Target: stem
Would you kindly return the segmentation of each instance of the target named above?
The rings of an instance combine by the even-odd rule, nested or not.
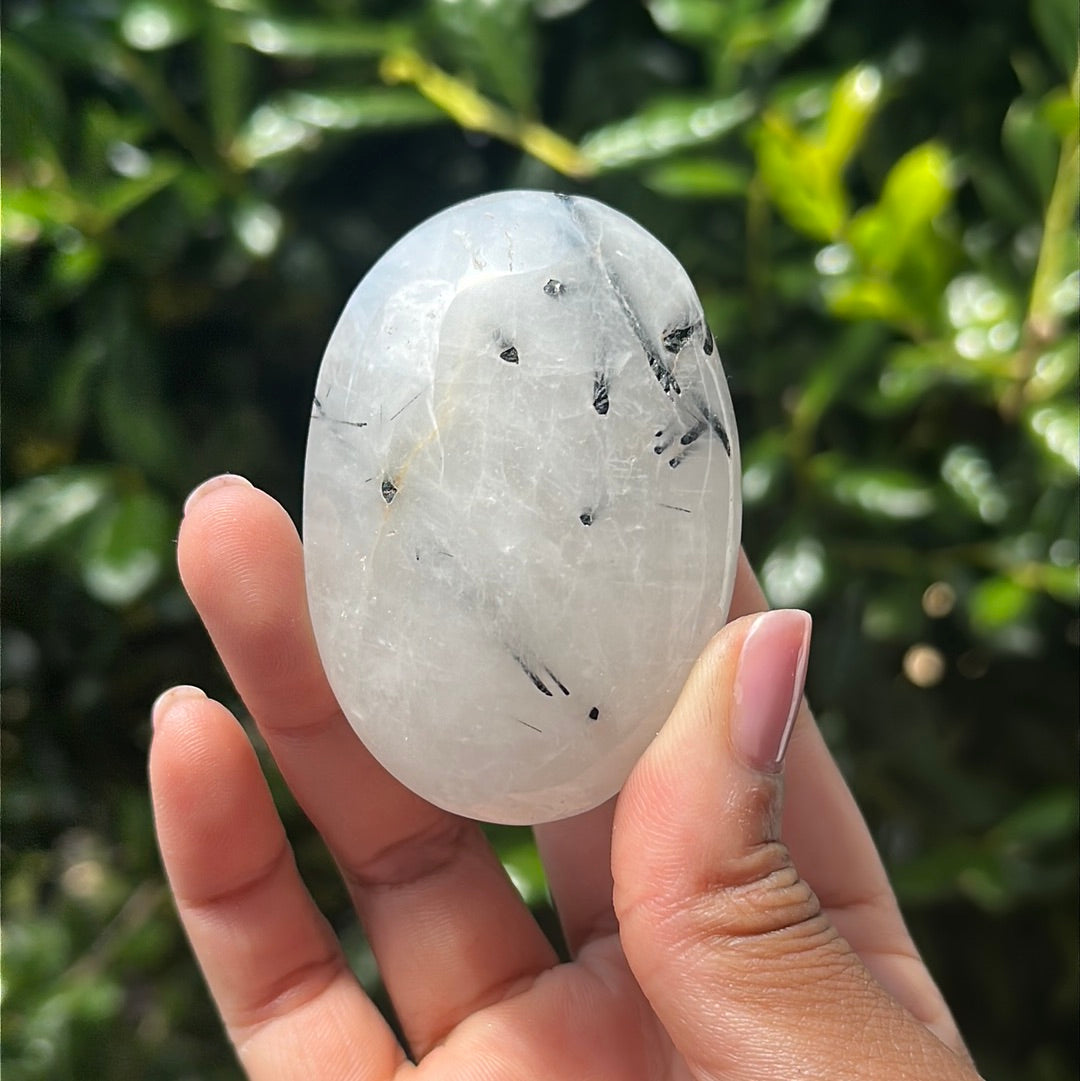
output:
[[[129,938],[153,918],[168,896],[168,890],[161,882],[146,880],[141,883],[128,898],[118,912],[102,930],[88,949],[62,973],[58,982],[95,979],[107,964],[115,947]]]
[[[386,55],[380,66],[380,75],[388,83],[410,82],[430,101],[444,111],[463,128],[488,134],[516,146],[559,173],[577,180],[590,176],[595,172],[595,165],[572,143],[546,126],[517,116],[497,105],[468,85],[429,63],[412,50],[402,50]]]
[[[1000,404],[1002,414],[1009,419],[1015,418],[1025,401],[1027,388],[1039,356],[1060,335],[1060,318],[1053,305],[1053,294],[1060,284],[1063,268],[1067,258],[1070,226],[1074,220],[1080,195],[1080,140],[1074,129],[1063,139],[1056,175],[1044,216],[1042,235],[1023,332],[1023,343],[1017,355],[1015,379],[1005,393]],[[1072,78],[1071,94],[1074,101],[1080,101],[1080,65]]]
[[[149,106],[157,115],[163,126],[205,171],[218,179],[223,188],[231,194],[238,194],[242,189],[240,179],[228,166],[205,135],[202,127],[191,118],[180,103],[154,71],[127,50],[116,49],[113,54],[111,65],[117,74],[138,91]]]
[[[1052,295],[1060,281],[1061,269],[1065,261],[1069,226],[1075,215],[1080,187],[1080,142],[1075,128],[1064,138],[1054,183],[1045,213],[1044,228],[1032,288],[1027,323],[1038,338],[1045,342],[1052,341],[1057,335],[1059,319],[1053,309]],[[1080,101],[1080,65],[1072,79],[1071,95],[1074,101]]]

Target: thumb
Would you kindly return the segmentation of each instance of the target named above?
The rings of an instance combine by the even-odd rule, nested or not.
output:
[[[695,1077],[733,1081],[799,1078],[970,1078],[969,1068],[879,986],[834,926],[780,840],[783,757],[801,701],[812,625],[808,613],[787,609],[734,620],[713,639],[691,674],[670,719],[632,773],[617,803],[612,850],[615,906],[625,955],[645,995]]]

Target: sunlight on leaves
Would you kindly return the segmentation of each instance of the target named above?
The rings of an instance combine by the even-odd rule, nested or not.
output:
[[[335,20],[258,16],[238,18],[229,22],[229,39],[269,56],[305,59],[336,57],[377,56],[401,47],[411,39],[411,31],[402,25],[390,22],[366,23],[343,19]]]
[[[778,607],[803,607],[818,593],[825,583],[825,566],[824,549],[818,540],[808,537],[803,537],[781,544],[764,560],[761,573],[763,589],[772,603]]]
[[[62,538],[68,530],[98,509],[109,494],[111,485],[107,471],[93,468],[72,467],[53,474],[36,477],[6,491],[0,505],[0,520],[2,531],[2,554],[5,560],[20,559],[36,555]]]
[[[1056,402],[1046,404],[1031,411],[1027,418],[1028,429],[1041,447],[1053,458],[1063,463],[1074,472],[1080,473],[1080,408],[1073,402]]]
[[[601,128],[585,136],[581,142],[582,154],[599,169],[613,170],[663,158],[673,153],[713,142],[736,128],[751,116],[754,109],[753,98],[746,93],[733,96],[709,100],[689,99],[673,99],[654,102],[638,115]]]

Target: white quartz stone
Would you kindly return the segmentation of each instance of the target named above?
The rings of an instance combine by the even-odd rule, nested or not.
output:
[[[632,220],[589,198],[506,191],[465,202],[428,220],[399,241],[360,282],[331,337],[317,381],[306,463],[304,529],[310,610],[327,675],[346,715],[376,759],[404,783],[435,804],[466,816],[507,823],[535,823],[581,812],[613,796],[665,719],[694,660],[724,620],[732,588],[740,531],[739,459],[732,409],[717,351],[692,285],[672,254]]]

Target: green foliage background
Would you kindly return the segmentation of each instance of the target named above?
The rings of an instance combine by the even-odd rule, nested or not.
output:
[[[898,5],[839,0],[320,0],[95,0],[8,0],[3,13],[3,939],[4,1080],[235,1078],[237,1073],[171,910],[153,843],[144,774],[149,702],[170,682],[197,682],[230,703],[235,699],[175,579],[173,543],[183,494],[207,474],[241,471],[298,512],[306,420],[319,354],[346,296],[370,264],[405,230],[449,203],[487,190],[518,186],[586,192],[634,216],[678,253],[698,286],[730,374],[745,452],[746,546],[776,604],[809,606],[817,619],[809,694],[886,858],[912,927],[988,1078],[1065,1081],[1076,1076],[1078,504],[1077,10],[1072,0],[910,0]],[[378,978],[326,855],[283,791],[279,794],[306,876],[375,994]],[[539,866],[527,830],[491,831],[516,882],[550,927]]]

